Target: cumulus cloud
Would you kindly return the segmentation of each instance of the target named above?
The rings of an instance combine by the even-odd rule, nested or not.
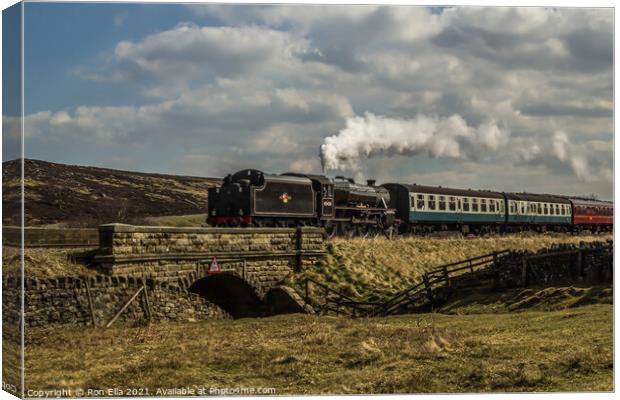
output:
[[[199,26],[192,24],[182,24],[172,29],[150,35],[138,42],[122,41],[118,43],[103,70],[82,68],[77,69],[79,75],[88,79],[104,81],[120,81],[133,80],[143,82],[146,95],[164,96],[171,91],[178,92],[188,89],[190,81],[195,80],[206,82],[219,78],[231,78],[250,75],[256,76],[265,69],[272,73],[282,69],[288,69],[288,64],[295,61],[295,56],[306,51],[307,43],[303,38],[296,37],[289,33],[256,26],[228,27]]]
[[[139,106],[81,106],[71,111],[50,112],[46,111],[27,116],[24,125],[26,137],[34,139],[71,138],[88,140],[100,144],[125,143],[144,139],[174,141],[181,135],[185,140],[196,139],[214,142],[235,142],[242,144],[249,139],[265,147],[268,140],[276,140],[279,133],[284,133],[277,124],[287,124],[291,130],[305,124],[313,124],[317,121],[340,121],[353,112],[345,97],[327,92],[309,92],[293,89],[279,89],[257,86],[250,87],[225,80],[186,92],[177,98],[151,105]],[[17,122],[18,118],[4,117],[7,123]],[[271,132],[263,132],[263,138],[253,135],[266,130]]]

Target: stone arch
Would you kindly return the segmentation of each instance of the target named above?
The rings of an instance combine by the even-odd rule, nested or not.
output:
[[[256,288],[247,281],[236,274],[231,272],[222,272],[215,274],[205,276],[194,281],[189,287],[189,291],[197,294],[228,312],[233,318],[256,317],[261,316],[263,311],[261,298],[257,292]]]

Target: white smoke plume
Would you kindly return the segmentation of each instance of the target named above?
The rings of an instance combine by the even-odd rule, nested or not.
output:
[[[403,155],[409,156],[424,154],[434,158],[441,157],[457,159],[473,159],[480,150],[495,150],[509,142],[509,134],[505,129],[501,129],[494,121],[487,121],[476,128],[469,126],[461,116],[456,114],[447,118],[433,116],[419,115],[412,119],[398,119],[379,116],[367,112],[363,117],[357,116],[349,118],[346,123],[346,127],[337,134],[326,138],[320,150],[321,162],[324,170],[355,170],[359,168],[359,160],[364,157]]]
[[[558,130],[551,135],[541,135],[529,138],[519,137],[511,137],[507,129],[499,126],[494,120],[487,121],[476,127],[469,126],[461,116],[456,114],[446,118],[435,116],[419,115],[411,119],[388,118],[367,112],[362,116],[347,118],[346,126],[335,135],[325,138],[320,150],[320,154],[323,170],[361,171],[360,161],[364,158],[399,155],[412,156],[422,154],[435,158],[439,157],[466,160],[476,160],[492,153],[510,163],[524,162],[533,165],[557,166],[557,160],[568,169],[581,181],[611,181],[610,169],[603,164],[599,165],[588,158],[586,153],[571,141],[566,133]]]

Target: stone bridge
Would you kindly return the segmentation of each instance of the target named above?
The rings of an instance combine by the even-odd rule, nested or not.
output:
[[[324,254],[323,230],[318,228],[191,228],[135,226],[122,224],[108,224],[99,227],[100,248],[94,259],[99,271],[107,275],[141,277],[167,282],[199,295],[222,308],[234,317],[256,316],[274,310],[270,300],[283,297],[278,291],[287,290],[278,286],[292,271],[298,271],[318,261]],[[209,269],[215,257],[220,273],[210,273]]]

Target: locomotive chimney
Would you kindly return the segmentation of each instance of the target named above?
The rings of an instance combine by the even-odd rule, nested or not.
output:
[[[367,185],[370,186],[375,186],[376,180],[372,179],[368,179],[367,181]]]

